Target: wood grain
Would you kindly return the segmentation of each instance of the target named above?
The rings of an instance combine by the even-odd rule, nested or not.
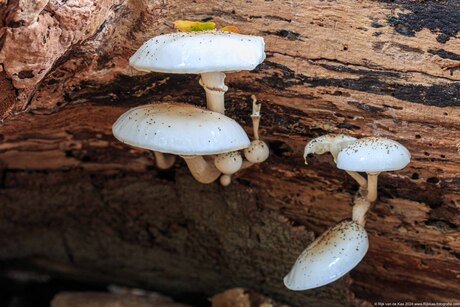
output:
[[[88,277],[88,271],[108,279],[161,290],[171,294],[196,293],[211,295],[235,286],[252,288],[281,301],[297,306],[316,305],[326,306],[361,305],[377,301],[456,301],[460,292],[460,64],[459,1],[261,1],[191,1],[142,0],[108,1],[77,0],[64,3],[52,0],[18,15],[16,4],[1,4],[0,57],[1,112],[6,119],[0,127],[0,229],[1,259],[32,259],[60,271],[75,270]],[[128,58],[148,37],[173,31],[172,22],[178,19],[213,20],[220,25],[235,24],[245,33],[265,36],[267,60],[254,71],[228,74],[227,114],[241,123],[250,134],[250,111],[252,93],[263,103],[261,134],[269,143],[272,152],[268,162],[240,173],[234,185],[225,189],[216,184],[205,186],[194,183],[181,160],[172,170],[161,172],[155,169],[152,154],[124,146],[111,136],[111,123],[128,108],[150,102],[173,101],[204,105],[204,94],[195,75],[141,74],[127,67]],[[370,252],[352,274],[332,285],[315,290],[297,293],[286,291],[280,281],[301,250],[319,233],[350,215],[352,198],[358,186],[334,165],[330,156],[310,157],[306,166],[302,157],[303,145],[313,137],[334,132],[360,137],[376,135],[392,138],[404,144],[412,153],[412,163],[400,172],[382,174],[379,185],[380,199],[373,208],[366,226],[370,235]]]

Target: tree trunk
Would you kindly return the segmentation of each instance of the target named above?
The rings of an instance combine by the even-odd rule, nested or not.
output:
[[[362,305],[379,301],[454,302],[460,292],[460,99],[460,4],[457,0],[435,1],[307,0],[281,1],[89,0],[0,1],[0,115],[4,120],[0,127],[0,260],[22,259],[54,271],[154,289],[171,295],[189,293],[211,296],[226,289],[238,286],[253,289],[280,301],[297,306],[323,306]],[[265,37],[267,58],[255,71],[227,74],[226,113],[243,125],[250,135],[251,94],[255,94],[262,105],[261,138],[268,142],[272,153],[265,163],[242,171],[228,188],[216,183],[205,185],[195,182],[181,159],[172,170],[157,170],[151,153],[123,145],[112,137],[111,124],[127,109],[144,103],[185,102],[205,106],[205,94],[198,82],[199,76],[136,72],[128,66],[128,59],[147,38],[171,31],[174,20],[214,20],[219,26],[236,25],[245,33]],[[405,170],[379,175],[379,199],[368,215],[369,253],[351,274],[333,284],[310,291],[290,292],[281,281],[300,252],[320,233],[340,221],[351,217],[351,203],[358,186],[325,155],[311,158],[305,166],[302,156],[303,147],[311,138],[329,133],[344,133],[355,137],[382,136],[397,140],[410,150],[413,160]]]

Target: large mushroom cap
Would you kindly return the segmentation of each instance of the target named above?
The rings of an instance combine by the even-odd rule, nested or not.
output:
[[[264,41],[262,37],[238,34],[224,31],[214,31],[185,32],[171,33],[154,37],[144,43],[136,53],[131,57],[129,62],[131,66],[140,71],[152,71],[170,73],[190,73],[227,72],[245,70],[252,70],[265,59],[264,46]]]
[[[365,255],[368,249],[368,239],[367,234],[364,228],[356,223],[351,221],[344,221],[327,231],[319,237],[303,251],[296,261],[291,270],[284,279],[284,284],[288,289],[300,291],[314,288],[322,286],[332,282],[338,279],[355,267],[362,259]]]
[[[377,137],[366,137],[351,143],[339,152],[337,159],[337,168],[349,171],[368,172],[377,172],[399,170],[405,167],[410,161],[410,153],[403,145],[395,141],[389,139]]]
[[[205,155],[218,154],[243,149],[249,146],[250,142],[244,130],[236,121],[222,114],[206,110],[195,106],[184,104],[177,104],[164,103],[158,104],[143,105],[129,110],[119,117],[112,127],[113,134],[119,141],[137,147],[165,153],[180,155]]]

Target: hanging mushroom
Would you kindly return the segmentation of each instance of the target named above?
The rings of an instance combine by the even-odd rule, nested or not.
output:
[[[336,135],[330,134],[315,139],[306,144],[304,155],[304,159],[310,154],[321,154],[330,152],[333,156],[338,168],[343,169],[359,183],[360,189],[354,199],[352,221],[344,221],[331,228],[311,243],[298,258],[289,273],[284,279],[285,286],[292,290],[306,290],[325,285],[338,279],[354,268],[366,254],[368,247],[368,238],[365,228],[365,216],[373,201],[377,200],[377,175],[383,171],[398,170],[403,168],[410,162],[410,154],[406,148],[398,142],[384,138],[371,137],[358,140],[352,137],[340,134]],[[367,180],[357,172],[365,172],[369,175]]]
[[[184,74],[201,74],[200,84],[205,88],[208,109],[223,114],[225,110],[224,101],[224,95],[228,88],[224,83],[225,73],[246,70],[252,70],[265,59],[264,46],[264,41],[262,37],[246,35],[219,30],[204,31],[182,32],[166,34],[154,37],[144,43],[129,60],[130,65],[139,71]]]

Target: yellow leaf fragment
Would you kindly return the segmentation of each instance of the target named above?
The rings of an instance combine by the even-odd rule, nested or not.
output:
[[[183,20],[176,20],[174,24],[177,29],[183,32],[200,31],[211,30],[215,29],[216,26],[214,22],[202,22]]]

